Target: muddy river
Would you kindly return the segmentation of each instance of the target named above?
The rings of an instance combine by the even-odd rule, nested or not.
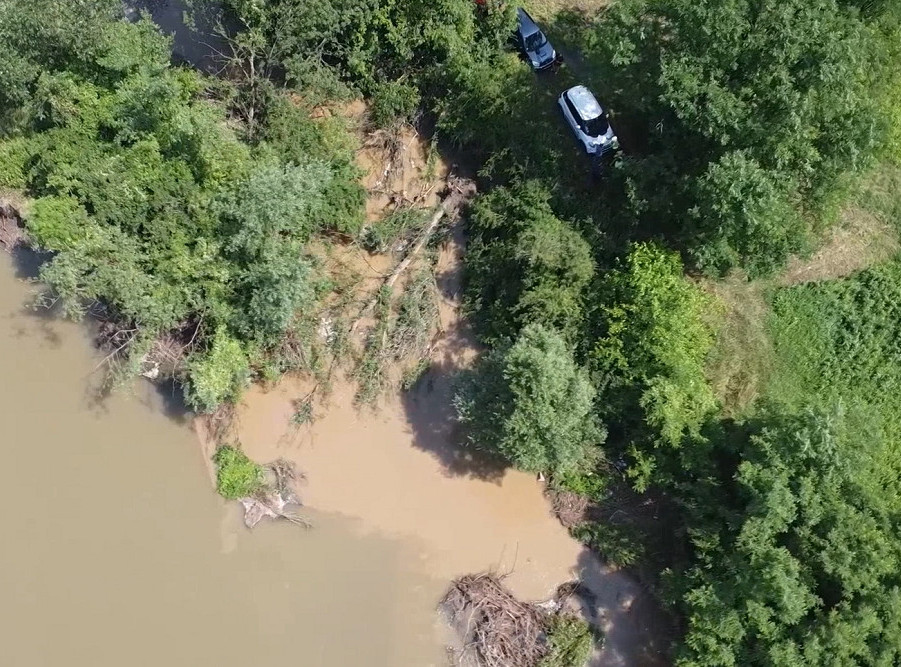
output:
[[[181,413],[168,414],[165,396],[140,383],[135,390],[99,403],[91,387],[98,361],[84,327],[36,316],[22,307],[29,299],[29,288],[17,281],[9,257],[0,252],[0,487],[4,496],[0,509],[0,665],[19,667],[189,666],[306,665],[442,665],[442,635],[432,610],[436,590],[444,585],[420,567],[420,550],[415,540],[363,531],[356,520],[308,510],[316,529],[307,532],[293,525],[263,525],[251,534],[243,526],[236,508],[220,500],[212,490],[208,470],[190,425]]]

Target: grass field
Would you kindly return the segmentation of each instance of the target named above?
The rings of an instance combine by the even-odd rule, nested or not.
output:
[[[901,378],[901,356],[896,358],[893,346],[901,337],[901,325],[894,327],[901,314],[896,303],[901,301],[901,293],[893,292],[892,281],[901,281],[901,257],[898,237],[901,226],[901,169],[884,164],[869,175],[854,200],[844,210],[837,226],[823,238],[819,249],[808,258],[794,258],[782,273],[767,280],[748,281],[740,276],[702,283],[723,306],[717,342],[707,364],[707,376],[727,415],[740,416],[751,411],[759,397],[797,405],[811,398],[833,400],[840,396],[878,395],[895,386],[894,372]],[[872,384],[873,377],[889,384]],[[897,417],[901,425],[901,405]]]

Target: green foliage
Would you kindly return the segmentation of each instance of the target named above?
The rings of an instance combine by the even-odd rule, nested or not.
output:
[[[297,312],[312,305],[315,295],[310,276],[312,270],[310,262],[302,258],[303,247],[316,228],[316,215],[322,206],[321,194],[330,176],[324,165],[312,162],[302,167],[294,165],[284,167],[273,165],[262,166],[219,203],[220,214],[228,240],[224,250],[235,267],[234,286],[237,305],[234,311],[234,328],[247,339],[271,345],[288,328]]]
[[[252,496],[264,486],[264,472],[262,466],[252,461],[236,446],[223,446],[218,448],[213,458],[217,471],[217,492],[226,499],[233,500]]]
[[[379,292],[375,315],[376,323],[367,335],[366,346],[354,373],[360,385],[356,398],[359,404],[374,404],[384,390],[394,384],[388,370],[391,364],[408,364],[412,361],[413,367],[406,370],[400,379],[403,390],[409,390],[428,366],[428,351],[433,331],[438,321],[438,303],[433,268],[430,263],[424,263],[413,274],[399,299],[392,303],[392,290],[384,285]]]
[[[501,12],[486,21],[477,20],[475,3],[465,0],[415,0],[407,2],[380,0],[325,0],[312,4],[298,0],[281,0],[263,5],[230,0],[229,4],[248,28],[260,32],[270,46],[272,59],[285,70],[289,83],[299,88],[334,96],[347,84],[375,97],[375,122],[386,123],[412,112],[422,94],[437,92],[443,87],[443,67],[483,45],[496,48],[513,27],[513,12]]]
[[[28,142],[22,138],[14,138],[0,144],[0,187],[23,189],[27,183],[26,176],[26,163],[30,156]]]
[[[609,478],[594,471],[586,471],[588,472],[570,473],[559,476],[553,480],[553,484],[557,487],[586,497],[593,501],[599,502],[606,498],[609,492]]]
[[[727,459],[738,463],[730,480],[730,470],[710,470],[691,484],[691,522],[695,564],[670,580],[689,627],[677,664],[702,666],[739,665],[806,665],[895,664],[901,657],[901,591],[898,573],[901,543],[898,539],[898,455],[892,454],[893,466],[886,469],[885,446],[874,433],[849,428],[840,415],[807,411],[793,418],[767,413],[725,444]]]
[[[585,290],[594,273],[594,263],[589,245],[573,227],[555,216],[549,203],[550,193],[537,182],[533,181],[507,188],[499,187],[477,199],[471,208],[469,220],[470,237],[466,257],[466,290],[469,308],[474,315],[480,337],[488,342],[513,339],[526,323],[537,323],[559,329],[571,340],[575,338],[583,320]]]
[[[228,335],[224,328],[219,328],[213,337],[210,349],[189,362],[189,382],[186,393],[187,400],[194,409],[203,412],[212,412],[223,403],[236,401],[249,383],[250,371],[247,354],[241,343]]]
[[[800,252],[805,246],[807,232],[803,221],[789,198],[789,187],[778,180],[744,152],[725,153],[717,162],[711,164],[697,185],[697,205],[690,213],[697,227],[692,254],[698,267],[708,272],[723,273],[733,266],[743,266],[751,277],[769,274],[784,264],[790,254]]]
[[[250,375],[247,349],[263,352],[262,365],[296,323],[297,312],[313,310],[319,289],[313,262],[305,257],[305,247],[313,235],[325,228],[356,232],[362,220],[363,194],[353,162],[354,145],[344,127],[332,122],[317,123],[275,90],[269,91],[261,144],[252,148],[241,140],[223,105],[210,99],[207,79],[195,72],[170,66],[169,42],[150,21],[123,22],[119,2],[95,0],[79,3],[0,1],[0,78],[10,86],[0,94],[4,123],[0,128],[0,184],[25,190],[34,200],[25,222],[31,237],[54,254],[40,272],[67,314],[80,317],[88,306],[100,302],[125,328],[137,330],[133,343],[119,351],[124,357],[146,353],[155,337],[168,336],[191,350],[191,358],[177,378],[186,382],[189,401],[199,409],[212,410],[222,400],[234,400]],[[138,357],[125,359],[122,367],[138,369]]]
[[[759,274],[780,265],[804,240],[808,226],[804,214],[830,202],[846,174],[866,168],[880,148],[885,108],[876,92],[895,66],[887,55],[888,38],[872,24],[831,0],[774,0],[701,3],[690,0],[631,0],[615,3],[594,28],[586,45],[590,64],[611,105],[634,123],[638,151],[623,175],[632,215],[640,222],[680,237],[705,268],[721,271],[737,265]]]
[[[773,317],[770,324],[777,361],[769,392],[773,399],[793,407],[812,401],[829,406],[840,400],[849,412],[849,417],[878,429],[892,442],[901,444],[901,408],[896,401],[901,389],[901,262],[893,261],[842,280],[787,288],[777,291],[773,297]]]
[[[378,221],[365,227],[360,236],[360,244],[366,250],[372,253],[377,252],[382,253],[390,251],[400,245],[404,246],[412,241],[421,233],[428,221],[428,210],[417,208],[405,207],[397,209]]]
[[[408,120],[420,104],[420,96],[418,91],[414,86],[398,81],[393,81],[376,85],[372,93],[371,118],[378,127],[389,127],[399,121]]]
[[[547,635],[548,653],[540,662],[538,667],[584,667],[588,663],[594,643],[591,629],[585,621],[577,617],[561,614],[554,614],[548,622]]]
[[[622,424],[637,462],[632,471],[635,485],[642,489],[648,484],[647,471],[653,468],[656,444],[677,449],[686,437],[696,435],[708,416],[716,407],[716,401],[705,377],[704,365],[714,337],[704,315],[710,306],[709,298],[683,275],[679,257],[650,243],[635,245],[620,267],[603,278],[598,292],[604,297],[596,315],[601,335],[596,342],[590,356],[601,394],[604,415]]]
[[[576,364],[564,339],[557,333],[539,324],[530,324],[524,328],[512,346],[491,351],[470,376],[466,377],[455,399],[459,419],[465,426],[468,440],[473,446],[497,452],[522,470],[563,474],[584,469],[599,457],[603,434],[595,420],[593,407],[594,391],[585,374]]]
[[[264,141],[268,148],[274,151],[283,162],[302,166],[311,160],[318,160],[329,164],[333,175],[322,192],[322,205],[318,213],[320,224],[325,228],[355,236],[363,224],[365,192],[359,181],[361,173],[354,162],[356,143],[338,118],[313,120],[308,111],[296,104],[287,97],[275,97],[268,106],[263,134]]]
[[[643,546],[634,529],[610,523],[598,522],[583,524],[572,529],[572,535],[588,546],[602,557],[608,563],[621,567],[628,567],[636,565],[645,557]]]

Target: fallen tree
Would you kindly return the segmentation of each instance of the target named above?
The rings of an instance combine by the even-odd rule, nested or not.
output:
[[[444,216],[455,215],[465,202],[469,200],[476,192],[475,184],[471,181],[460,177],[450,176],[447,181],[447,194],[436,210],[418,238],[404,258],[385,279],[381,287],[364,307],[351,327],[351,333],[355,332],[362,321],[373,311],[381,299],[390,301],[395,283],[422,251],[434,234]]]

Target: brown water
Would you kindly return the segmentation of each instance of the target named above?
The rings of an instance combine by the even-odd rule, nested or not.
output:
[[[306,532],[293,525],[265,524],[252,533],[243,528],[235,506],[225,504],[212,491],[205,462],[188,423],[164,415],[161,397],[145,384],[98,405],[90,388],[97,361],[84,327],[38,317],[23,310],[29,290],[14,278],[11,260],[0,253],[0,489],[3,493],[0,517],[0,665],[18,667],[190,666],[303,665],[443,665],[440,630],[432,613],[436,592],[445,585],[420,567],[418,539],[383,537],[348,518],[310,512],[316,529]]]

